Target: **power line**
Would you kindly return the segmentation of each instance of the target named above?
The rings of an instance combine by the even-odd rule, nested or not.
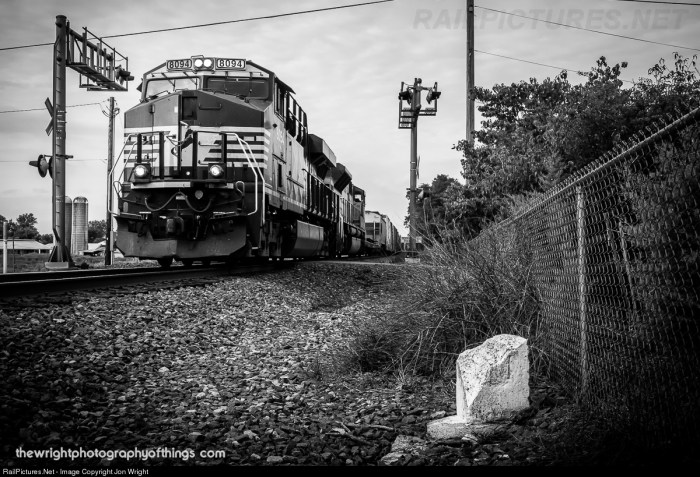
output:
[[[91,159],[78,159],[72,158],[67,160],[69,163],[78,162],[96,162],[98,161],[106,163],[106,159],[95,158]],[[23,160],[0,160],[0,163],[26,163],[29,161]]]
[[[360,3],[331,7],[277,14],[226,21],[187,26],[161,29],[112,35],[101,37],[103,39],[132,36],[156,33],[198,28],[244,22],[285,17],[311,13],[315,13],[364,6],[385,3],[395,1],[393,0],[377,0],[369,2]],[[0,48],[0,51],[53,45],[54,41],[49,43],[44,43]]]
[[[475,7],[481,9],[495,12],[517,17],[566,27],[610,36],[627,39],[659,45],[696,51],[700,51],[700,49],[678,45],[669,44],[660,42],[621,35],[597,30],[589,29],[577,26],[531,17],[485,7],[476,5]]]
[[[619,1],[633,2],[642,3],[667,4],[676,5],[697,6],[700,6],[700,4],[694,3],[671,2],[662,1],[640,0],[616,0]]]
[[[512,57],[493,53],[475,49],[474,51],[484,54],[498,57],[512,60],[532,64],[552,68],[560,70],[564,70],[578,74],[587,74],[583,71],[579,70],[574,70],[566,68],[536,62]],[[629,80],[619,79],[621,81],[634,84],[634,82]]]
[[[45,108],[35,108],[31,109],[11,110],[0,111],[0,114],[9,113],[25,112],[34,111],[47,111],[47,109]],[[99,105],[102,103],[96,102],[92,103],[87,103],[74,105],[70,105],[66,106],[67,108],[72,107],[78,107],[94,105]]]

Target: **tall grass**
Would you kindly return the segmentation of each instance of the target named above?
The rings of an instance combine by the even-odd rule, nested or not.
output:
[[[421,254],[421,264],[405,266],[404,299],[397,307],[374,316],[363,318],[352,324],[354,331],[348,345],[347,357],[350,363],[363,371],[382,370],[404,373],[443,375],[453,373],[456,359],[461,352],[477,345],[495,335],[505,333],[527,337],[532,354],[531,361],[536,369],[541,366],[543,357],[539,349],[537,315],[539,299],[530,277],[531,261],[529,252],[517,238],[515,230],[502,230],[495,226],[483,231],[478,239],[470,242],[453,229],[439,228],[440,236]]]

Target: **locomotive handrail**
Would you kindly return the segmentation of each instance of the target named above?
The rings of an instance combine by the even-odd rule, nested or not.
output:
[[[139,133],[130,133],[126,138],[123,148],[113,166],[112,174],[119,162],[119,158],[123,154],[130,139],[134,136],[137,138],[137,142],[131,144],[131,148],[127,156],[126,154],[123,161],[125,165],[132,154],[134,146],[136,146],[139,141]],[[119,179],[121,179],[126,171],[126,166],[122,171]]]
[[[119,197],[120,190],[116,189],[118,184],[121,188],[121,184],[118,179],[117,181],[112,181],[112,186],[114,190],[117,194]],[[112,209],[109,210],[110,215],[115,216],[118,214]]]
[[[255,157],[248,143],[240,138],[239,134],[232,132],[221,132],[222,135],[232,135],[238,141],[245,158],[249,165],[253,170],[256,177],[255,184],[255,209],[247,215],[254,215],[258,210],[258,176],[260,179],[263,188],[265,183],[264,177],[258,165],[252,160],[250,156]],[[265,216],[264,212],[265,204],[265,195],[263,189],[261,208],[262,223],[264,226],[265,220]]]
[[[115,193],[119,196],[120,192],[120,187],[118,190],[117,185],[122,186],[120,181],[126,169],[123,169],[118,180],[113,180],[116,167],[119,165],[120,159],[125,150],[130,139],[134,136],[138,137],[138,133],[129,133],[126,138],[124,144],[113,165],[109,173],[109,179],[111,183]],[[128,159],[133,151],[133,143],[131,150],[128,156],[125,156],[124,161],[125,165]],[[109,210],[110,215],[114,216],[117,215],[113,210]]]

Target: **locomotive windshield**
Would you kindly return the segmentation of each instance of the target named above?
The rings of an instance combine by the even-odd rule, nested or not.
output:
[[[181,77],[177,78],[165,78],[148,80],[145,94],[146,98],[154,97],[165,92],[169,93],[180,90],[197,89],[199,82],[199,78],[195,77]]]
[[[240,96],[245,96],[250,98],[267,99],[269,95],[268,79],[255,79],[247,77],[209,77],[206,81],[206,86],[204,90]]]

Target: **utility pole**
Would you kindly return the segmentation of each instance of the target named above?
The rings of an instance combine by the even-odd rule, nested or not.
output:
[[[467,112],[466,116],[467,120],[466,135],[466,139],[469,144],[473,146],[473,130],[475,129],[474,120],[474,98],[472,92],[474,85],[474,0],[467,0],[467,89]]]
[[[432,88],[423,87],[421,78],[415,78],[413,86],[407,85],[403,82],[398,96],[399,102],[399,129],[411,129],[410,164],[409,212],[409,256],[415,255],[416,247],[416,224],[415,209],[417,192],[416,187],[418,171],[417,141],[418,135],[418,116],[435,116],[437,111],[437,101],[441,94],[438,90],[437,81]],[[434,107],[422,109],[421,94],[425,89],[429,91],[426,99],[428,104],[435,102]],[[410,108],[405,108],[401,105],[403,100],[410,104]]]
[[[112,219],[111,211],[112,205],[112,178],[114,129],[114,119],[120,110],[115,109],[115,101],[114,97],[109,97],[109,106],[108,117],[109,121],[108,132],[107,172],[106,221],[105,266],[112,265],[113,261]]]

